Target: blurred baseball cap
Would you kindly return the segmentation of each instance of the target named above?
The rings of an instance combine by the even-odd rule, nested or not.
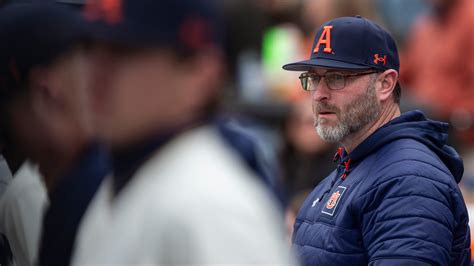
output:
[[[48,1],[43,2],[29,3],[15,3],[6,5],[0,9],[0,101],[4,100],[27,82],[29,73],[34,67],[48,65],[60,56],[76,45],[80,40],[88,35],[88,27],[80,13],[63,6],[58,5]]]
[[[399,72],[399,60],[397,48],[395,42],[390,34],[372,21],[359,16],[353,17],[341,17],[327,22],[320,27],[315,37],[311,52],[310,59],[284,65],[283,69],[291,71],[306,71],[312,68],[328,68],[353,70],[374,69],[382,70],[393,69]]]
[[[215,1],[211,0],[87,0],[84,7],[84,17],[93,25],[94,37],[100,40],[136,47],[147,46],[166,46],[189,51],[193,51],[210,47],[220,48],[222,41],[222,33],[218,10]]]

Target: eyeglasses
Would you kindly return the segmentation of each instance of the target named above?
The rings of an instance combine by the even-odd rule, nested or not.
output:
[[[302,73],[299,78],[303,89],[306,91],[311,91],[315,90],[323,77],[329,89],[334,90],[339,90],[343,89],[346,85],[346,79],[350,77],[372,74],[373,73],[377,73],[377,71],[372,71],[370,72],[364,72],[352,74],[346,74],[339,72],[328,72],[323,75],[319,75],[315,73]]]

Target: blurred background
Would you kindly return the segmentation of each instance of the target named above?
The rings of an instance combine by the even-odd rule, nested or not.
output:
[[[454,146],[464,159],[465,171],[461,185],[470,213],[474,216],[474,1],[470,0],[224,0],[222,4],[223,15],[227,22],[227,36],[226,40],[228,69],[226,86],[222,91],[220,106],[223,112],[240,124],[259,141],[264,150],[262,157],[269,162],[276,177],[273,181],[285,190],[285,197],[288,208],[287,214],[290,221],[306,196],[335,166],[332,161],[336,146],[320,140],[314,128],[309,95],[299,87],[298,73],[282,71],[283,64],[308,58],[316,29],[324,22],[336,17],[360,15],[375,21],[392,33],[398,45],[401,62],[402,111],[421,109],[432,119],[445,121],[451,123],[450,145]],[[82,0],[60,0],[64,3],[82,5]]]

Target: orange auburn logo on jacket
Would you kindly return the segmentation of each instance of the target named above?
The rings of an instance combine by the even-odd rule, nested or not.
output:
[[[328,209],[332,209],[337,204],[338,200],[341,195],[342,194],[338,191],[334,192],[328,201],[327,200],[326,207]]]

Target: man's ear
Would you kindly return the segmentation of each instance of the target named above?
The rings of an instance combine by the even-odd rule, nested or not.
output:
[[[91,106],[94,112],[102,113],[104,109],[107,109],[107,105],[109,105],[109,100],[114,89],[110,84],[110,78],[114,75],[115,67],[114,54],[109,52],[106,47],[100,46],[90,51],[89,52],[89,67],[90,83],[88,87],[87,85],[88,92],[91,96]]]
[[[50,71],[46,68],[42,67],[37,67],[30,71],[28,84],[31,97],[32,108],[36,109],[39,108],[61,108],[64,104],[61,100],[61,89],[51,85],[50,78],[51,80],[51,75]]]
[[[183,85],[190,90],[194,90],[189,92],[194,97],[185,97],[198,104],[208,101],[211,98],[215,97],[223,79],[224,71],[224,64],[222,55],[216,51],[207,51],[194,56],[187,65],[186,73],[190,73],[191,79],[187,79],[189,84]]]
[[[398,80],[398,72],[392,69],[389,69],[380,74],[377,80],[380,85],[377,90],[377,94],[379,99],[381,102],[385,101],[389,98],[390,98]]]

